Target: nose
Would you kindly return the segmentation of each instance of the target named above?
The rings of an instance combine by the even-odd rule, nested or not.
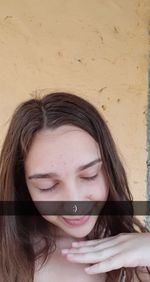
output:
[[[75,183],[72,181],[69,186],[65,186],[65,191],[63,197],[63,201],[67,202],[63,207],[64,212],[68,212],[65,214],[71,214],[68,217],[65,215],[66,218],[72,218],[72,217],[77,219],[78,217],[80,218],[84,215],[89,214],[89,211],[90,213],[92,207],[91,205],[91,201],[90,196],[92,195],[87,195],[82,189],[81,191],[81,187],[77,187],[76,183]]]
[[[80,201],[84,200],[83,197],[84,199],[83,191],[81,191],[80,186],[79,188],[77,181],[76,183],[75,179],[71,178],[72,179],[68,179],[68,180],[64,187],[63,200],[66,201]]]
[[[64,194],[64,200],[67,201],[82,201],[82,195],[83,194],[79,193],[79,189],[76,187],[71,187],[71,186],[67,189],[66,190]]]

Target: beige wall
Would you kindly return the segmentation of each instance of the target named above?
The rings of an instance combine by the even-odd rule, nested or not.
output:
[[[31,97],[33,92],[41,89],[45,92],[62,90],[74,92],[90,100],[102,113],[106,119],[120,150],[128,175],[131,189],[135,199],[140,200],[145,199],[146,187],[146,161],[147,157],[146,146],[146,119],[145,112],[147,104],[148,33],[148,22],[150,14],[150,0],[144,0],[76,0],[16,0],[12,1],[6,0],[0,0],[0,88],[0,117],[1,143],[4,137],[11,115],[16,105],[25,99]]]

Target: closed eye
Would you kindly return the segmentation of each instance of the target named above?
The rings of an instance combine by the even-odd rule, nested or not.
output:
[[[93,180],[99,175],[97,173],[96,175],[89,177],[81,177],[81,179],[84,179],[88,181]]]
[[[55,189],[56,189],[57,183],[56,184],[49,188],[44,189],[40,189],[39,187],[39,189],[41,192],[52,191]],[[97,173],[96,175],[89,177],[81,177],[81,179],[83,179],[87,181],[91,181],[95,179],[98,175]]]

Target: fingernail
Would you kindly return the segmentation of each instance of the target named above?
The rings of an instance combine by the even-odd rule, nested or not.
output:
[[[76,242],[72,242],[72,246],[74,247],[78,246],[78,243]]]
[[[94,273],[95,269],[91,267],[87,267],[89,268],[85,268],[85,270],[91,273]]]
[[[73,254],[69,254],[68,253],[67,258],[71,259],[75,257],[74,256]]]
[[[60,251],[64,254],[68,253],[69,250],[68,249],[64,249]]]

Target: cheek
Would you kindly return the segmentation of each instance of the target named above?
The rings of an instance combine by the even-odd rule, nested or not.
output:
[[[35,194],[35,189],[33,189],[29,186],[31,185],[29,184],[27,179],[26,178],[26,183],[27,189],[33,201],[36,200],[37,200],[35,195],[36,193]]]
[[[96,188],[94,194],[93,192],[92,200],[95,201],[105,201],[107,200],[109,191],[107,183],[104,176],[101,176],[96,185]]]
[[[48,221],[48,222],[53,224],[56,225],[57,225],[58,219],[58,217],[54,215],[55,216],[51,215],[42,215],[42,217]]]

